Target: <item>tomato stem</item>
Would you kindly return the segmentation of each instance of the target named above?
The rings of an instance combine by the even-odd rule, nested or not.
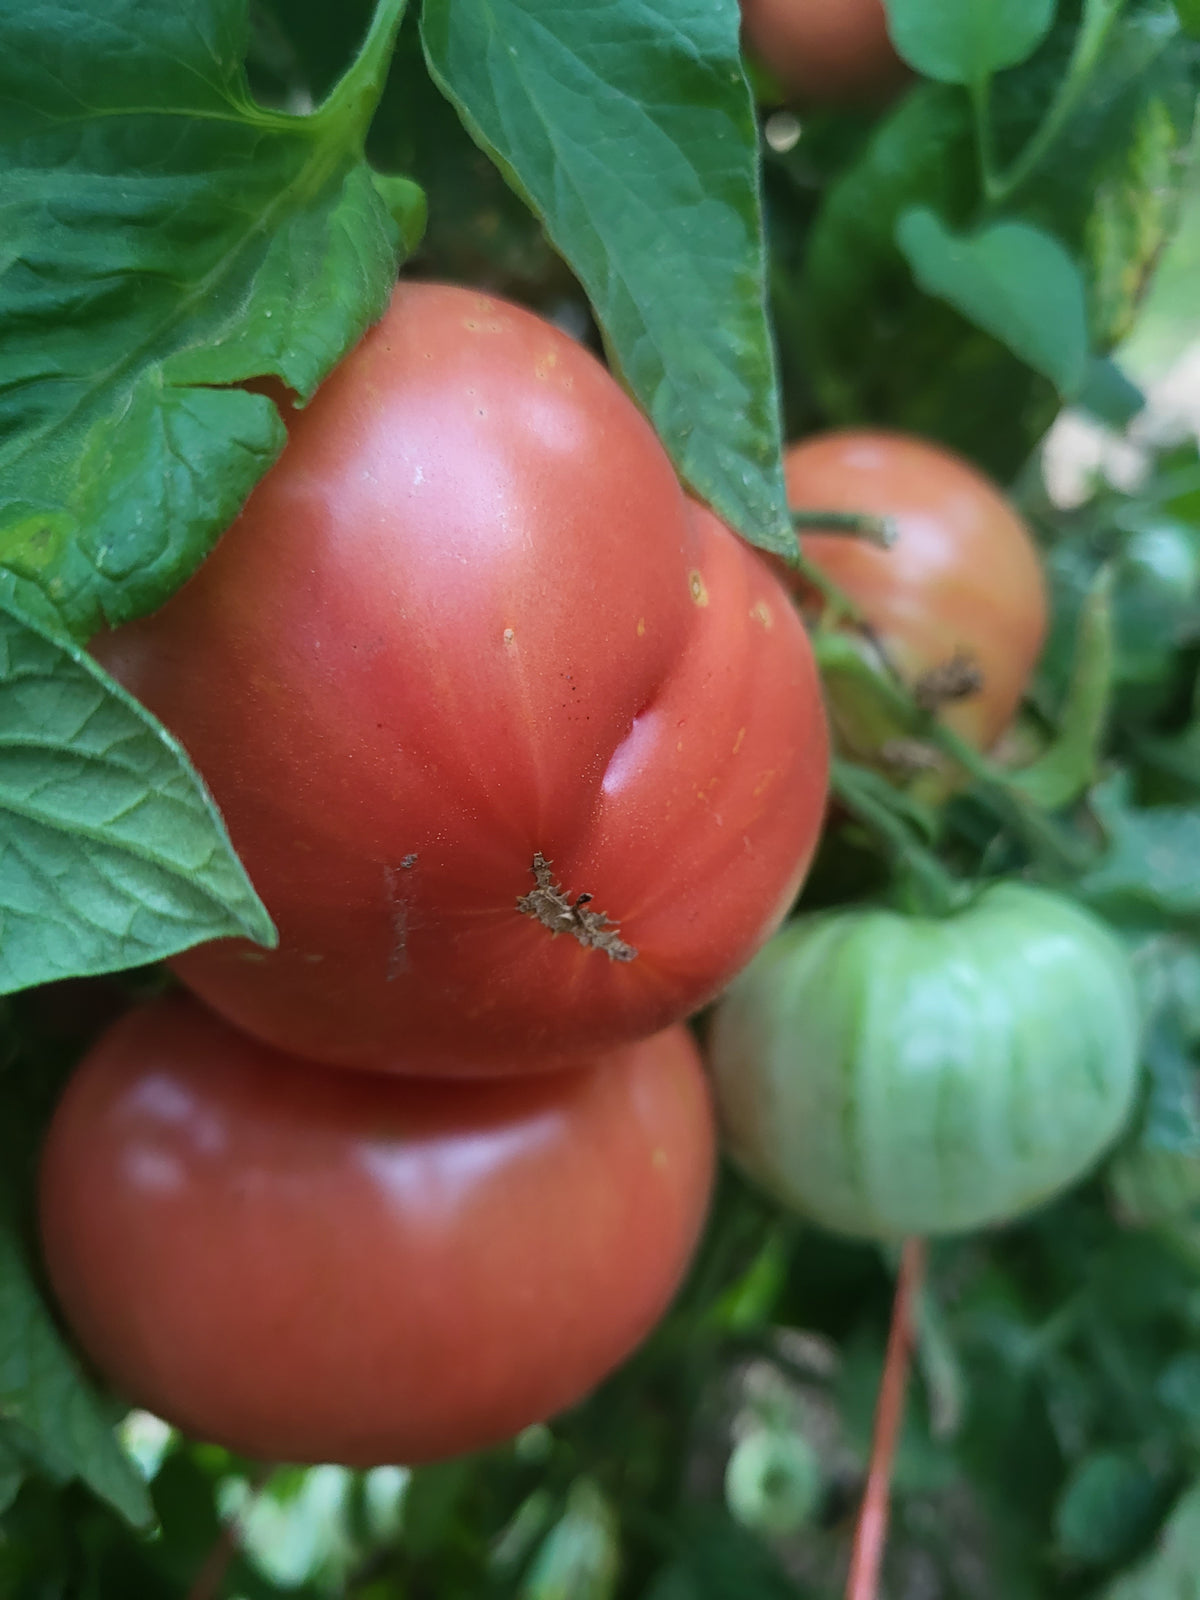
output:
[[[857,1523],[849,1576],[845,1595],[847,1600],[875,1600],[887,1529],[890,1485],[894,1457],[903,1415],[908,1375],[914,1341],[915,1309],[925,1272],[926,1246],[923,1238],[911,1238],[903,1246],[894,1299],[884,1368],[876,1411],[867,1481]]]
[[[790,514],[793,527],[797,532],[808,531],[829,535],[855,537],[882,549],[891,549],[900,537],[896,518],[855,512],[817,510],[793,510]]]
[[[884,842],[915,892],[921,910],[935,916],[949,915],[960,907],[972,892],[971,886],[961,883],[942,864],[935,854],[918,841],[910,824],[895,808],[896,791],[879,775],[840,759],[831,762],[830,788],[845,807]]]
[[[216,1600],[231,1564],[238,1551],[240,1535],[248,1513],[258,1499],[273,1473],[273,1467],[263,1466],[255,1475],[251,1482],[251,1493],[240,1511],[224,1523],[187,1594],[187,1600]]]

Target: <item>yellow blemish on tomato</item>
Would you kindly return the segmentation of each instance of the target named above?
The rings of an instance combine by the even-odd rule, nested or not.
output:
[[[638,620],[636,629],[636,633],[639,638],[644,636],[646,629],[645,618],[643,617]]]
[[[693,569],[689,575],[689,587],[692,599],[697,606],[703,607],[708,605],[708,592],[701,575],[699,571]]]
[[[676,752],[682,752],[684,745],[682,740],[678,740],[676,746]]]
[[[511,646],[515,640],[515,634],[512,627],[506,627],[503,632],[503,641],[506,646]]]
[[[662,1169],[666,1167],[668,1163],[668,1158],[667,1153],[662,1147],[658,1147],[652,1152],[651,1161],[651,1165],[656,1169]]]
[[[770,769],[762,776],[753,791],[754,798],[760,798],[771,785],[776,775],[775,769]]]
[[[751,610],[750,616],[757,621],[768,631],[772,629],[774,621],[773,612],[765,600],[760,599]]]
[[[738,732],[734,743],[732,753],[736,755],[740,749],[744,740],[747,731],[745,727],[741,727]]]
[[[557,364],[558,358],[556,350],[549,350],[535,362],[535,374],[540,380],[545,380],[551,371]]]

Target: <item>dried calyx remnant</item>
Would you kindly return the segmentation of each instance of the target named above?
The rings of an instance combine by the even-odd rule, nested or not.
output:
[[[581,894],[572,902],[553,877],[550,862],[539,852],[534,855],[531,868],[535,881],[534,889],[517,899],[517,910],[535,918],[554,934],[569,933],[586,947],[604,951],[611,960],[627,962],[636,958],[638,951],[620,938],[618,928],[605,913],[589,909],[593,895]]]
[[[928,670],[919,677],[914,687],[914,699],[922,710],[935,711],[943,704],[971,697],[984,688],[984,675],[977,662],[968,654],[960,651],[943,663]]]

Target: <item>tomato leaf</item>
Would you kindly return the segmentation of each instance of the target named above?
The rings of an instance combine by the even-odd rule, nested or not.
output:
[[[1090,806],[1107,837],[1108,851],[1077,886],[1082,897],[1112,914],[1152,912],[1168,919],[1190,919],[1200,915],[1200,806],[1159,806],[1138,810],[1129,804],[1129,775],[1121,772],[1091,791]]]
[[[1200,1155],[1200,1111],[1196,1099],[1196,1075],[1192,1044],[1184,1037],[1184,1030],[1177,1007],[1163,1007],[1146,1028],[1142,1052],[1148,1083],[1148,1092],[1138,1143],[1144,1148]]]
[[[773,357],[764,310],[765,266],[755,127],[750,96],[738,59],[738,7],[730,0],[660,0],[653,6],[622,0],[600,7],[549,7],[534,0],[426,0],[421,23],[429,70],[458,108],[466,127],[540,216],[549,236],[583,283],[601,324],[613,365],[655,424],[682,476],[702,498],[755,543],[783,554],[792,550],[779,458],[780,421]]]
[[[977,166],[967,97],[954,88],[928,83],[917,86],[875,130],[859,156],[831,186],[808,235],[798,237],[793,281],[777,269],[774,279],[776,314],[786,354],[816,389],[824,412],[843,423],[877,422],[939,438],[1005,479],[1028,457],[1034,433],[1048,425],[1059,405],[1050,385],[987,332],[973,327],[951,306],[922,292],[896,242],[896,224],[905,210],[924,205],[953,223],[971,218],[978,202]],[[790,212],[772,223],[778,238]],[[797,186],[795,208],[805,203],[804,191]]]
[[[1200,1569],[1200,1483],[1196,1483],[1185,1492],[1177,1502],[1159,1533],[1153,1552],[1138,1565],[1116,1579],[1101,1591],[1098,1600],[1183,1600],[1195,1586],[1195,1575]]]
[[[39,585],[77,637],[153,608],[190,574],[282,447],[285,428],[270,401],[232,386],[271,373],[305,397],[383,309],[394,276],[399,229],[361,156],[366,127],[381,87],[403,0],[384,0],[358,61],[316,113],[302,118],[263,108],[251,100],[242,64],[248,0],[198,0],[182,9],[129,0],[33,0],[0,12],[0,191],[6,219],[0,266],[0,565]]]
[[[564,1595],[575,1600],[610,1600],[616,1590],[620,1558],[618,1515],[592,1479],[580,1478],[571,1486],[564,1514],[548,1532],[534,1558],[519,1591],[520,1600],[557,1600]]]
[[[5,1439],[3,1433],[0,1433],[0,1514],[7,1510],[18,1493],[25,1476],[25,1466],[17,1451]]]
[[[922,75],[945,83],[966,85],[980,83],[997,71],[1024,61],[1044,39],[1054,20],[1057,0],[956,0],[952,5],[943,0],[887,0],[890,35],[900,55]]]
[[[1056,810],[1072,802],[1095,780],[1102,748],[1113,681],[1114,660],[1111,568],[1101,568],[1085,600],[1077,622],[1074,660],[1056,739],[1038,760],[1011,776],[1010,785],[1045,810]]]
[[[63,1482],[77,1476],[137,1527],[148,1527],[154,1518],[143,1483],[115,1440],[110,1409],[90,1388],[75,1357],[68,1351],[35,1287],[15,1233],[0,1212],[0,1491],[20,1472],[22,1458]]]
[[[1193,37],[1200,38],[1200,0],[1174,0],[1175,11],[1184,30]]]
[[[928,293],[940,297],[1009,347],[1021,360],[1053,381],[1064,399],[1078,395],[1086,374],[1089,349],[1084,285],[1077,266],[1058,241],[1040,229],[1021,222],[996,222],[971,235],[956,235],[928,208],[913,208],[900,218],[896,236],[918,282]]]
[[[677,1557],[661,1568],[645,1592],[644,1600],[797,1600],[796,1584],[786,1573],[771,1548],[761,1538],[741,1528],[729,1515],[713,1511],[703,1512],[692,1506],[681,1520],[682,1526]]]
[[[219,815],[179,745],[83,652],[0,607],[0,994],[65,976],[99,973],[156,960],[203,940],[236,934],[272,944],[274,931],[227,839]]]
[[[1098,1565],[1126,1559],[1153,1531],[1162,1485],[1143,1463],[1129,1454],[1103,1449],[1085,1457],[1070,1475],[1054,1512],[1055,1539],[1059,1553],[1069,1561]]]
[[[1122,430],[1145,408],[1146,395],[1112,359],[1095,357],[1089,362],[1077,404],[1097,420]]]

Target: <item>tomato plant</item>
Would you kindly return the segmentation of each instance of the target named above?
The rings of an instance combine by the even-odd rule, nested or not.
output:
[[[1012,722],[1036,664],[1047,629],[1047,594],[1041,563],[1027,526],[1002,493],[968,462],[925,440],[870,430],[846,430],[819,435],[790,447],[785,459],[789,499],[798,511],[862,512],[890,519],[896,542],[886,550],[859,538],[818,531],[802,533],[803,555],[854,604],[864,631],[857,634],[867,655],[878,649],[912,689],[938,706],[946,723],[981,750],[991,747]],[[861,755],[874,755],[893,729],[863,704],[850,685],[841,693],[835,684],[830,700],[836,725],[848,748]]]
[[[1075,1181],[1115,1139],[1129,1116],[1137,1081],[1139,1011],[1128,961],[1110,931],[1073,902],[1014,882],[985,889],[969,907],[947,918],[921,918],[883,910],[844,910],[793,921],[732,986],[715,1014],[710,1047],[721,1116],[733,1153],[749,1173],[786,1204],[838,1232],[880,1239],[963,1231],[1008,1220]]]
[[[385,318],[291,424],[288,448],[201,572],[160,611],[97,642],[97,655],[180,738],[214,790],[240,854],[281,931],[277,952],[223,942],[182,955],[176,970],[207,1002],[274,1045],[320,1059],[403,1071],[520,1069],[646,1034],[698,1008],[748,957],[788,909],[813,850],[825,800],[826,744],[819,689],[806,638],[767,567],[710,514],[688,504],[651,429],[593,357],[547,323],[511,305],[463,289],[404,283]],[[486,1033],[488,1053],[462,1047]]]
[[[783,87],[806,102],[818,104],[851,100],[880,100],[900,86],[906,72],[889,39],[884,0],[741,0],[743,35],[753,51]]]
[[[699,1231],[709,1196],[714,1141],[707,1092],[691,1037],[681,1028],[612,1053],[581,1056],[574,1071],[471,1086],[330,1071],[269,1051],[184,997],[171,997],[130,1013],[105,1034],[80,1066],[56,1112],[41,1164],[41,1228],[51,1280],[83,1347],[123,1394],[189,1431],[262,1459],[364,1463],[441,1458],[492,1443],[575,1402],[643,1337],[674,1291]]]

